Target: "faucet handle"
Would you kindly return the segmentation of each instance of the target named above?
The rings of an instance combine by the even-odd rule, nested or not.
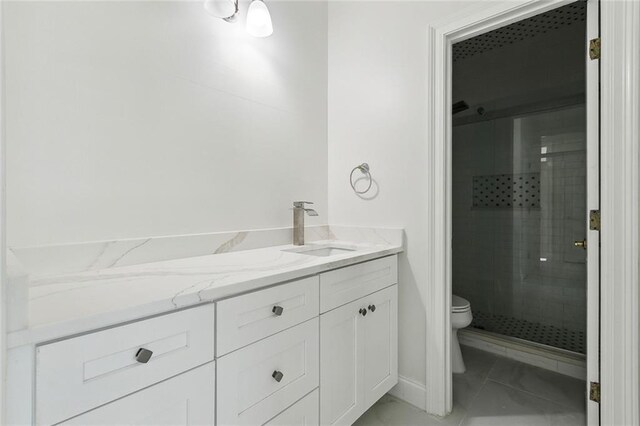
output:
[[[297,208],[304,208],[304,204],[314,204],[313,202],[303,201],[294,201],[293,204],[294,207]]]

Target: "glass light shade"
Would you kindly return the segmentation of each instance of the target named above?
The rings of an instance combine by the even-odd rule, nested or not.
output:
[[[246,29],[249,34],[256,37],[269,37],[273,32],[272,22],[269,11],[265,3],[261,0],[253,0],[250,5],[248,10],[246,22]]]
[[[215,17],[227,20],[233,19],[238,10],[236,0],[206,0],[204,3],[204,7],[207,12],[211,15]]]

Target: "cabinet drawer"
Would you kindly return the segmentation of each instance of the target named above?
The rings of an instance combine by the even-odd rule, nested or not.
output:
[[[210,361],[214,360],[214,331],[215,309],[213,304],[209,304],[53,343],[40,346],[36,348],[36,420],[38,424],[53,424],[64,420]],[[147,363],[138,362],[135,357],[141,347],[153,352]]]
[[[214,414],[215,368],[212,362],[130,395],[112,402],[63,422],[64,426],[124,425],[147,426],[154,425],[181,426],[214,425]]]
[[[318,317],[229,354],[217,360],[217,424],[222,425],[261,425],[268,421],[318,386],[319,378],[319,324]],[[278,371],[282,374],[280,382],[273,377]]]
[[[327,272],[320,275],[320,311],[325,312],[391,285],[397,284],[397,256],[394,255]]]
[[[317,389],[312,392],[267,423],[264,426],[319,426],[319,391]]]
[[[316,276],[273,287],[263,290],[224,300],[217,303],[217,355],[221,356],[225,354],[312,318],[319,314],[319,278]]]

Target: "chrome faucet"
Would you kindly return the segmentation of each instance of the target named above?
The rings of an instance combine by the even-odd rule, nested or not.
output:
[[[305,212],[311,216],[318,216],[318,214],[315,210],[308,208],[303,207],[306,204],[313,204],[313,202],[299,201],[295,201],[293,204],[293,245],[304,245],[304,216]]]

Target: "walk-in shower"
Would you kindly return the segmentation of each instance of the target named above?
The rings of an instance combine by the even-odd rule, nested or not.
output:
[[[584,101],[585,70],[584,65],[584,3],[575,3],[478,37],[454,49],[453,76],[453,101],[464,99],[470,108],[453,116],[452,245],[453,293],[470,301],[473,317],[471,328],[584,355],[586,335],[586,251],[573,243],[585,239],[586,185],[586,119]]]

